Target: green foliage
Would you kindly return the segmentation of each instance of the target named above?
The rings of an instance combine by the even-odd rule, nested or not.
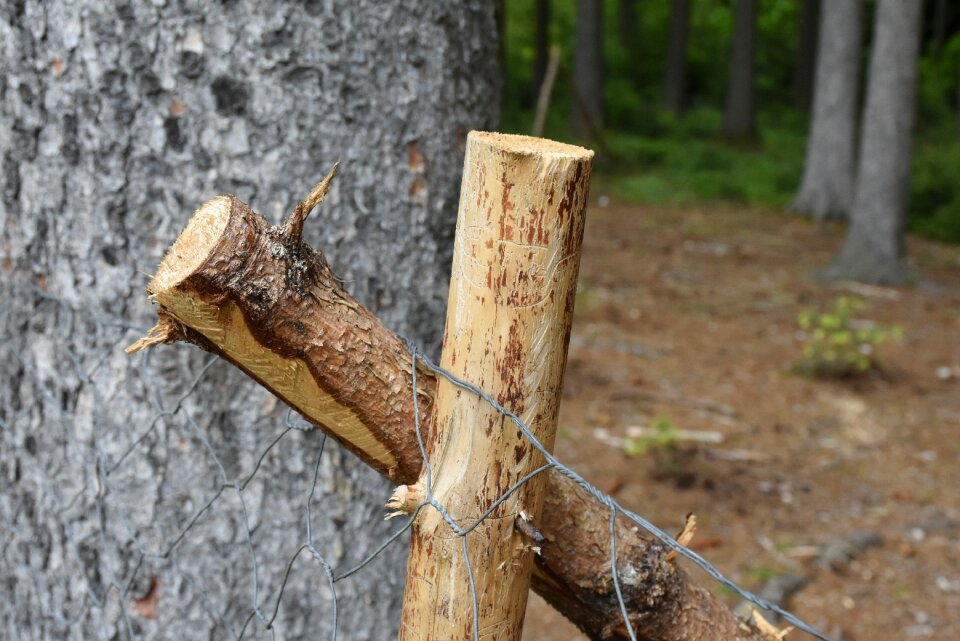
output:
[[[747,570],[748,577],[757,584],[762,584],[789,573],[786,570],[775,565],[762,563],[749,567]]]
[[[629,456],[642,456],[652,453],[664,454],[671,458],[676,451],[679,429],[669,418],[663,415],[656,415],[651,425],[653,435],[636,438],[625,438],[623,444],[623,449]]]
[[[898,326],[884,326],[871,321],[856,320],[855,315],[864,309],[862,300],[851,296],[841,296],[836,300],[832,311],[822,312],[808,309],[801,312],[798,317],[798,324],[804,335],[803,359],[795,366],[795,370],[809,376],[829,378],[842,378],[859,376],[878,366],[875,350],[880,344],[902,338],[902,329]]]
[[[609,187],[612,196],[619,199],[657,204],[682,204],[697,201],[728,201],[779,208],[787,206],[799,181],[802,169],[803,139],[799,128],[787,117],[766,117],[761,121],[766,124],[760,142],[751,146],[734,145],[705,133],[717,130],[722,116],[718,111],[700,107],[678,120],[667,114],[660,114],[659,127],[663,133],[657,137],[651,137],[622,134],[610,139],[609,145],[618,162],[617,170],[610,175]]]
[[[604,0],[604,74],[605,122],[608,127],[632,133],[654,134],[648,127],[657,120],[656,113],[661,103],[670,6],[669,2],[635,1],[637,20],[632,41],[624,44],[619,37],[622,27],[619,10],[620,0]],[[733,20],[730,0],[699,0],[691,5],[687,71],[688,92],[691,106],[707,105],[717,108],[723,104]],[[513,0],[505,3],[505,76],[503,122],[518,132],[528,133],[538,87],[533,86],[536,23],[535,0]],[[796,49],[798,4],[793,0],[765,0],[758,15],[757,91],[763,105],[783,106],[791,103],[790,87]],[[566,133],[565,121],[571,110],[568,78],[575,42],[576,2],[551,2],[552,18],[550,28],[551,41],[562,46],[561,75],[554,92],[553,104],[558,113],[559,137]]]
[[[960,191],[957,187],[960,174],[960,146],[955,143],[929,143],[918,148],[915,154],[912,171],[909,225],[912,230],[936,239],[953,242],[960,242]]]
[[[954,128],[958,105],[958,79],[960,79],[960,31],[951,37],[941,50],[937,49],[936,43],[931,43],[926,53],[921,57],[919,69],[920,73],[918,96],[918,121],[930,129],[950,128],[954,138],[957,133]]]

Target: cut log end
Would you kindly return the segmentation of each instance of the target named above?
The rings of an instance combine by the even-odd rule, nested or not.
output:
[[[467,137],[475,142],[484,144],[506,153],[527,156],[543,156],[576,160],[585,160],[592,159],[594,155],[593,151],[582,147],[541,138],[514,134],[505,134],[494,132],[471,131]]]
[[[193,214],[186,227],[168,250],[147,289],[152,294],[169,290],[197,270],[214,251],[228,223],[233,206],[234,196],[221,195],[205,203]]]

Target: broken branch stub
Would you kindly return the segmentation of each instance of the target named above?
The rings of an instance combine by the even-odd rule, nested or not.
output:
[[[383,326],[370,312],[342,290],[321,254],[299,241],[295,209],[291,223],[276,229],[234,196],[219,196],[200,207],[165,256],[147,289],[161,319],[148,336],[127,349],[133,352],[151,344],[185,339],[226,358],[327,432],[372,467],[398,481],[417,478],[421,464],[417,443],[409,438],[408,417],[383,404],[383,392],[407,396],[411,387],[410,360],[402,340]],[[425,394],[420,405],[430,409],[433,400]]]

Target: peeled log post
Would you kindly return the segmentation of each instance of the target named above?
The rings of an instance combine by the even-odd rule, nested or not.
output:
[[[441,368],[479,387],[520,417],[543,446],[552,450],[572,318],[593,151],[531,137],[471,132],[467,139]],[[474,638],[513,641],[520,640],[536,543],[515,529],[516,518],[538,522],[543,502],[543,479],[535,476],[498,505],[462,540],[438,509],[422,509],[413,527],[399,638],[403,641]],[[419,494],[437,501],[460,528],[467,530],[515,484],[546,461],[506,416],[484,400],[441,379],[436,390],[434,429],[426,450],[429,462],[414,488],[402,487],[403,495]]]
[[[147,289],[160,317],[156,328],[130,349],[180,340],[190,342],[233,363],[396,484],[416,482],[423,461],[416,442],[411,381],[411,360],[405,343],[345,291],[330,270],[321,253],[291,240],[234,196],[219,196],[200,207],[166,255]],[[566,476],[548,470],[542,521],[534,524],[546,538],[535,561],[532,588],[594,640],[628,639],[610,579],[608,509]],[[618,521],[618,552],[625,600],[640,641],[716,641],[769,639],[753,626],[741,623],[713,594],[693,583],[684,570],[665,560],[666,549],[622,520]],[[432,372],[418,367],[418,393],[424,438],[430,439],[437,382]]]

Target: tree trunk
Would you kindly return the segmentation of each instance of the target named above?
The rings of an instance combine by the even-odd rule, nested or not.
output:
[[[667,109],[679,117],[686,107],[687,72],[687,46],[689,30],[690,12],[690,0],[672,0],[671,4],[668,31],[667,53],[665,67],[664,96],[664,103]]]
[[[148,551],[163,550],[223,482],[203,442],[206,438],[231,481],[250,474],[268,443],[281,432],[283,413],[269,394],[231,368],[215,363],[176,414],[160,418],[154,400],[171,410],[208,357],[198,350],[154,352],[146,362],[124,356],[119,348],[149,325],[142,290],[163,249],[183,224],[184,209],[225,190],[241,196],[275,219],[338,158],[344,162],[343,178],[331,191],[321,224],[308,226],[307,235],[331,248],[331,260],[352,291],[399,330],[437,352],[442,325],[465,132],[495,126],[498,101],[497,35],[491,3],[474,1],[391,4],[363,1],[253,3],[5,2],[0,9],[0,270],[0,584],[6,592],[0,610],[0,637],[14,639],[235,638],[253,606],[254,578],[245,520],[232,490],[202,516],[169,558],[140,558],[134,536]],[[285,565],[304,538],[305,508],[320,438],[293,431],[273,450],[243,494],[257,562],[258,604],[270,616]],[[314,504],[313,540],[334,567],[350,564],[379,543],[390,528],[379,524],[388,483],[333,446],[327,446]],[[401,545],[387,551],[374,568],[340,584],[340,639],[385,639],[396,631],[405,556]],[[327,638],[334,620],[321,566],[303,556],[292,568],[276,624],[286,639]],[[245,636],[263,638],[263,625],[254,618]]]
[[[755,59],[758,0],[734,0],[734,29],[732,38],[725,111],[723,126],[723,134],[729,138],[740,139],[753,138],[756,134],[755,111]]]
[[[948,0],[935,0],[934,3],[931,30],[930,36],[931,40],[931,49],[935,58],[939,58],[942,53],[944,45],[947,39],[947,27],[949,19],[950,9]]]
[[[627,52],[628,60],[637,61],[639,54],[639,18],[637,10],[637,0],[619,0],[617,8],[618,17],[617,22],[617,34],[620,47]]]
[[[820,24],[820,14],[822,9],[820,0],[803,0],[798,23],[798,38],[793,83],[794,96],[797,106],[805,111],[809,109],[813,95]]]
[[[604,108],[603,93],[603,49],[602,26],[602,0],[578,0],[573,69],[573,90],[575,94],[572,107],[572,129],[577,136],[586,137],[602,125]]]
[[[904,229],[908,202],[914,117],[916,96],[922,3],[896,0],[880,0],[876,13],[876,23],[861,137],[859,173],[849,229],[842,250],[824,274],[827,278],[859,280],[864,282],[896,284],[906,281],[907,274],[903,259]]]
[[[863,0],[835,0],[825,3],[822,9],[820,47],[817,57],[816,87],[803,178],[792,205],[794,211],[811,215],[816,221],[848,217],[853,198],[856,163],[855,154],[862,40]]]
[[[534,79],[531,95],[538,95],[545,79],[550,57],[551,0],[536,0],[536,25],[535,46]]]

